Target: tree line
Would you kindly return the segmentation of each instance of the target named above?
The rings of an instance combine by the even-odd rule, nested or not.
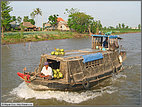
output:
[[[66,14],[68,15],[68,19],[67,23],[70,29],[79,33],[84,33],[89,32],[89,30],[93,33],[98,33],[98,32],[103,30],[104,29],[131,29],[130,27],[125,25],[124,23],[120,24],[120,23],[115,27],[111,26],[107,27],[103,27],[100,20],[95,20],[92,16],[85,14],[87,13],[81,12],[80,11],[80,10],[72,8],[70,9],[66,9],[64,14]],[[10,12],[13,11],[13,8],[9,6],[10,2],[8,1],[1,1],[1,21],[2,37],[4,31],[8,31],[12,30],[10,23],[14,21],[15,21],[15,23],[20,25],[22,29],[22,22],[29,22],[34,25],[38,21],[36,20],[35,22],[35,17],[39,15],[43,17],[41,9],[37,8],[33,10],[34,11],[30,13],[31,20],[29,17],[30,16],[24,16],[23,21],[22,19],[19,15],[16,19],[16,16],[10,16]],[[57,19],[59,15],[57,14],[58,15],[53,14],[55,15],[50,15],[48,19],[50,21],[48,21],[55,29],[57,25]],[[46,23],[43,23],[43,19],[42,22],[42,31]],[[138,29],[141,29],[141,24],[139,24],[138,27]],[[14,30],[18,29],[19,28],[15,28]]]

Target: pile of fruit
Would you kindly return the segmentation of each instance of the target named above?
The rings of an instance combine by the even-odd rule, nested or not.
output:
[[[63,74],[61,73],[59,69],[53,69],[54,79],[58,78],[57,79],[63,78]]]
[[[65,55],[64,49],[62,49],[56,48],[58,49],[55,48],[56,51],[52,51],[51,54],[52,55]]]

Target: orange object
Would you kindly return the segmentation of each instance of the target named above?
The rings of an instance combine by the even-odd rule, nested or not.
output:
[[[58,22],[63,21],[64,21],[62,18],[58,17],[57,20]]]

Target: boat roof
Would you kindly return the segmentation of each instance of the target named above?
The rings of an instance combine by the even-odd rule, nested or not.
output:
[[[103,37],[116,38],[120,38],[119,35],[96,35],[92,34],[91,36],[96,37]]]

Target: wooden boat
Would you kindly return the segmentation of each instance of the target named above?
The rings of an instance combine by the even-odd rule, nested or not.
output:
[[[27,80],[26,76],[21,78],[26,82],[27,86],[33,89],[34,90],[76,90],[89,89],[94,86],[98,84],[99,82],[100,81],[112,76],[113,74],[117,74],[119,72],[123,70],[122,63],[125,60],[126,56],[126,52],[118,47],[118,44],[116,46],[116,42],[118,43],[118,40],[122,38],[116,35],[115,36],[111,35],[92,35],[92,48],[88,49],[74,50],[69,50],[65,51],[65,55],[57,55],[59,56],[54,55],[50,55],[50,53],[41,55],[40,63],[39,65],[32,74],[27,74],[30,75],[30,79]],[[47,80],[39,76],[38,73],[40,73],[46,61],[50,62],[49,66],[53,69],[60,69],[64,77],[61,79],[57,79]],[[104,38],[108,38],[108,43],[107,48],[102,47],[103,41]]]

